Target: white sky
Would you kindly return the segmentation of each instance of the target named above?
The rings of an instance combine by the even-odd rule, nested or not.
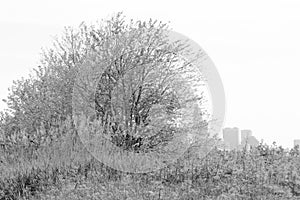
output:
[[[202,46],[214,62],[221,76],[224,85],[227,102],[225,126],[231,127],[235,126],[241,129],[251,129],[258,140],[263,139],[270,144],[273,140],[285,147],[292,147],[293,139],[300,138],[300,95],[299,91],[300,81],[300,24],[300,0],[258,0],[244,1],[240,0],[178,1],[157,0],[151,1],[95,1],[84,0],[76,1],[60,1],[56,0],[46,1],[38,0],[14,1],[0,2],[0,99],[7,97],[7,88],[12,85],[12,81],[28,74],[30,69],[38,65],[41,48],[49,46],[55,35],[60,35],[63,27],[68,25],[77,26],[83,21],[94,22],[98,19],[104,18],[121,10],[127,17],[137,19],[147,19],[151,17],[163,21],[170,21],[173,30],[188,36]],[[4,104],[0,102],[0,108],[4,108]]]

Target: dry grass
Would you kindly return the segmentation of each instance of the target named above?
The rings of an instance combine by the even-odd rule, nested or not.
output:
[[[298,149],[293,149],[289,153],[278,147],[261,146],[248,152],[242,151],[234,151],[228,152],[215,149],[208,154],[205,158],[199,159],[193,151],[188,152],[174,163],[156,172],[140,174],[133,174],[121,172],[110,168],[96,161],[83,147],[80,141],[69,130],[64,136],[49,145],[34,151],[19,145],[1,152],[0,177],[0,200],[13,199],[103,199],[109,200],[122,199],[134,200],[149,199],[234,199],[300,199],[300,154]]]

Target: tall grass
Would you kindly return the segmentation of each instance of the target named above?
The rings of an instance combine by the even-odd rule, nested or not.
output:
[[[70,122],[66,122],[63,128],[54,130],[60,137],[36,149],[27,144],[19,143],[1,150],[0,179],[0,200],[13,199],[107,199],[210,199],[300,199],[300,156],[299,149],[295,148],[289,151],[284,151],[281,147],[262,145],[249,151],[226,151],[214,149],[203,158],[199,158],[195,149],[191,149],[175,162],[157,171],[137,174],[121,172],[111,168],[99,162],[88,153],[71,126]]]

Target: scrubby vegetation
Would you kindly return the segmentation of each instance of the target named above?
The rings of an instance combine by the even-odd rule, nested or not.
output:
[[[249,151],[226,151],[215,148],[209,154],[202,158],[198,157],[196,148],[191,148],[177,161],[155,172],[135,174],[121,172],[108,167],[94,159],[85,149],[72,130],[70,128],[61,138],[37,150],[30,148],[24,148],[21,144],[2,145],[1,151],[0,178],[0,199],[106,199],[209,199],[300,199],[300,151],[297,147],[288,151],[274,145],[270,146],[262,144],[256,148]]]

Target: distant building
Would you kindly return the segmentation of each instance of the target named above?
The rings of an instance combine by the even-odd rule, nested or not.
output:
[[[239,143],[239,129],[235,127],[233,128],[224,128],[223,131],[223,136],[224,144],[229,147],[230,150],[237,149],[238,149]]]
[[[244,148],[246,144],[246,148],[249,149],[252,147],[257,147],[259,145],[259,141],[252,135],[252,131],[250,130],[241,130],[241,147]]]
[[[248,138],[248,143],[251,147],[255,147],[259,146],[259,141],[255,138],[257,137],[251,136]]]
[[[252,131],[250,130],[241,130],[241,143],[243,146],[251,135],[252,137]]]
[[[294,142],[294,146],[295,146],[299,145],[300,148],[300,140],[300,139],[295,139]]]

